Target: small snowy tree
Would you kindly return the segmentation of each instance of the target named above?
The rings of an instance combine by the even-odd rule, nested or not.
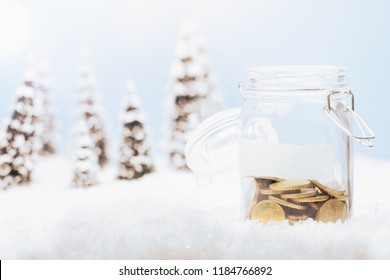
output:
[[[108,162],[107,140],[104,129],[102,118],[102,108],[100,104],[99,96],[96,90],[96,80],[94,75],[92,66],[89,60],[86,57],[84,62],[81,66],[81,74],[79,95],[80,97],[79,102],[82,108],[82,117],[85,119],[95,146],[95,150],[98,160],[99,166],[104,167]]]
[[[129,81],[127,85],[127,93],[125,103],[125,110],[122,116],[123,125],[122,130],[123,140],[120,149],[120,157],[118,178],[129,180],[139,178],[153,171],[153,163],[149,151],[149,146],[147,142],[147,137],[144,124],[145,120],[144,115],[140,110],[140,100],[136,92],[133,81]]]
[[[205,69],[197,46],[194,42],[194,30],[191,25],[186,25],[182,26],[182,30],[176,50],[175,55],[175,61],[171,70],[171,75],[173,80],[169,87],[169,98],[167,106],[171,111],[170,116],[171,122],[169,139],[168,140],[169,158],[174,167],[180,170],[188,170],[185,160],[184,150],[185,144],[191,132],[195,129],[202,119],[202,101],[206,98],[207,92],[207,83],[205,79]]]
[[[54,120],[53,111],[50,100],[50,88],[52,83],[49,74],[48,69],[48,65],[44,63],[40,63],[38,66],[37,91],[39,98],[40,107],[39,120],[41,124],[41,132],[39,136],[40,142],[39,154],[43,156],[54,154],[56,150],[54,142]]]
[[[182,21],[180,33],[175,55],[175,61],[171,70],[171,75],[173,79],[169,86],[169,94],[166,103],[171,124],[167,129],[170,133],[167,137],[167,147],[169,151],[169,158],[174,167],[181,170],[187,170],[184,153],[185,144],[190,134],[198,125],[203,120],[213,114],[225,108],[225,104],[223,96],[217,85],[217,80],[211,69],[211,63],[205,49],[204,40],[199,31],[198,25],[188,18]]]
[[[96,185],[97,181],[96,179],[97,161],[95,150],[95,146],[90,134],[89,129],[85,121],[86,120],[81,119],[78,124],[76,133],[75,146],[75,154],[76,158],[75,167],[73,174],[72,185],[75,187],[88,187]]]
[[[7,122],[6,129],[4,137],[1,141],[0,152],[0,183],[3,188],[7,188],[14,184],[25,184],[30,182],[33,169],[34,155],[36,148],[35,135],[36,131],[37,119],[34,106],[35,97],[35,87],[34,85],[35,77],[32,69],[28,68],[25,73],[24,78],[24,85],[18,88],[16,92],[17,99],[12,111],[11,117]]]
[[[212,62],[207,52],[205,40],[201,33],[199,28],[197,24],[190,19],[186,18],[182,23],[182,32],[184,32],[192,34],[190,43],[191,43],[193,48],[196,50],[199,63],[202,65],[203,73],[203,78],[207,88],[205,96],[201,103],[201,116],[202,120],[226,108],[226,104],[223,93],[219,89],[217,76],[213,71],[212,66]]]

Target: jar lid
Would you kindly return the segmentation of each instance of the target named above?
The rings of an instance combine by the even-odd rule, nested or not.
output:
[[[187,166],[198,176],[209,176],[218,173],[226,172],[238,166],[238,143],[240,132],[240,108],[234,108],[215,114],[203,121],[191,135],[186,144],[185,153]]]
[[[346,67],[330,66],[274,66],[272,67],[264,67],[248,68],[246,71],[246,76],[245,80],[241,82],[239,86],[241,90],[247,90],[251,91],[260,90],[274,91],[283,90],[305,90],[337,88],[345,87],[347,83],[346,72]]]

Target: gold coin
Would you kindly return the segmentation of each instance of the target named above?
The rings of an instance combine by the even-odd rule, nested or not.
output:
[[[270,184],[277,182],[284,179],[274,177],[254,177],[255,180],[258,188],[264,189],[268,189]]]
[[[255,179],[266,180],[275,181],[277,182],[285,180],[283,178],[268,176],[256,176]]]
[[[288,194],[281,194],[280,197],[284,199],[301,198],[313,197],[314,196],[318,193],[316,189],[311,189],[311,188],[309,189],[302,189],[301,192]]]
[[[310,181],[306,180],[285,180],[283,181],[278,182],[271,184],[270,184],[269,188],[273,190],[284,190],[286,191],[297,190],[310,187],[311,183]]]
[[[289,222],[290,225],[293,225],[299,222],[299,220],[294,220],[290,219]]]
[[[259,188],[259,193],[263,195],[275,195],[282,194],[290,191],[278,190],[273,190],[269,189]]]
[[[279,205],[269,200],[263,200],[256,205],[252,211],[251,215],[251,219],[260,221],[261,223],[265,224],[271,220],[277,221],[281,221],[285,220],[285,214],[283,208]]]
[[[287,218],[290,220],[294,220],[296,221],[301,220],[305,220],[309,218],[309,216],[302,214],[304,215],[287,215]]]
[[[348,211],[346,206],[342,201],[335,199],[330,199],[322,205],[316,216],[316,220],[322,222],[326,223],[327,222],[333,222],[333,223],[339,220],[343,222],[348,218]]]
[[[304,205],[299,205],[294,203],[288,202],[282,199],[277,198],[273,196],[269,196],[268,199],[271,201],[284,206],[295,209],[302,210],[304,210],[308,207]]]
[[[344,194],[345,192],[340,190],[336,190],[326,186],[318,181],[313,179],[313,180],[310,181],[322,191],[332,196],[337,197],[338,197]]]
[[[261,197],[259,193],[259,189],[257,186],[256,180],[253,178],[248,178],[250,179],[248,182],[249,186],[253,191],[253,196],[251,200],[251,206],[248,210],[247,216],[249,217],[253,209],[261,199]],[[263,196],[264,199],[267,197]]]
[[[318,211],[320,208],[320,206],[318,204],[314,203],[309,203],[309,205],[313,208]]]
[[[338,197],[336,197],[336,198],[341,201],[345,202],[348,201],[348,196],[346,195],[342,195]]]
[[[303,198],[301,198],[291,199],[295,202],[302,203],[316,202],[320,202],[328,200],[330,198],[329,195],[319,195],[319,196]]]

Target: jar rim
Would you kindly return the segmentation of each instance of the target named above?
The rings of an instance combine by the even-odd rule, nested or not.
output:
[[[277,91],[310,90],[315,90],[341,88],[347,86],[347,80],[346,67],[336,66],[307,65],[305,66],[278,66],[256,67],[251,67],[246,69],[246,76],[244,80],[239,83],[239,88],[243,93],[248,90],[251,91]]]

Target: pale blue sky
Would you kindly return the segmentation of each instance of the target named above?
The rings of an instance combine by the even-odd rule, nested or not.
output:
[[[368,149],[355,145],[357,152],[390,159],[390,97],[389,93],[390,83],[390,1],[336,0],[319,1],[311,0],[233,0],[168,0],[164,1],[150,0],[135,1],[63,0],[32,0],[19,1],[26,11],[25,16],[29,26],[28,38],[22,48],[9,55],[0,55],[0,119],[8,115],[7,109],[13,101],[14,88],[20,83],[29,50],[46,46],[49,50],[49,59],[57,84],[54,92],[63,147],[67,145],[70,125],[72,120],[71,111],[77,97],[77,82],[81,46],[88,46],[91,50],[101,93],[106,107],[110,134],[117,135],[119,123],[117,117],[125,90],[125,83],[128,78],[134,79],[149,118],[155,145],[161,137],[164,91],[177,37],[178,24],[183,16],[190,16],[197,20],[207,41],[207,48],[212,60],[222,88],[231,107],[242,105],[242,101],[237,89],[237,84],[243,77],[244,68],[252,66],[285,65],[339,65],[348,67],[350,86],[354,91],[356,98],[356,109],[367,121],[377,135],[374,149]]]

